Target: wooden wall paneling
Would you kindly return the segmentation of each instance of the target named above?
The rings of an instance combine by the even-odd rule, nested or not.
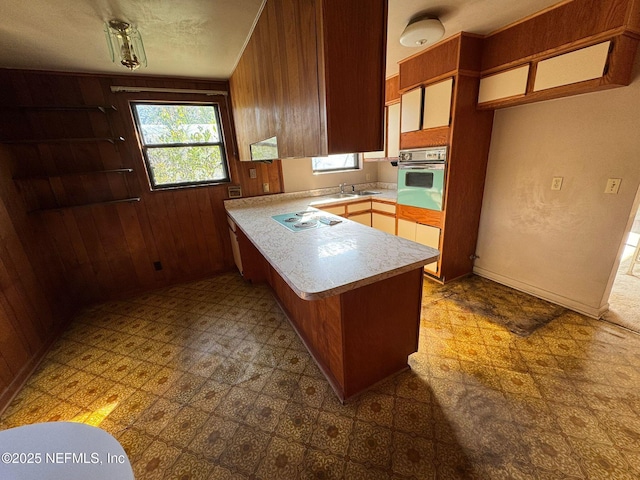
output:
[[[29,349],[26,338],[24,337],[23,328],[16,328],[14,324],[15,318],[15,314],[9,305],[4,293],[0,297],[0,324],[2,335],[0,335],[0,354],[7,369],[10,376],[8,384],[19,374],[21,369],[29,361]]]
[[[399,84],[399,73],[386,79],[385,84],[385,105],[388,105],[396,103],[400,101]]]
[[[167,204],[167,209],[173,215],[175,215],[175,221],[171,223],[176,227],[171,229],[176,241],[180,262],[184,268],[183,273],[186,277],[199,274],[203,266],[202,257],[207,258],[206,252],[198,250],[197,240],[197,236],[194,223],[190,211],[190,206],[187,195],[187,191],[182,191],[175,194],[171,202],[167,202],[169,198],[165,197]]]
[[[116,206],[122,230],[128,251],[130,255],[134,273],[138,280],[138,286],[148,288],[156,285],[157,280],[154,271],[153,263],[157,257],[154,243],[150,246],[146,243],[138,212],[140,209],[140,204],[122,204]]]
[[[57,234],[51,238],[58,244],[63,243],[68,243],[73,250],[74,257],[73,258],[77,264],[63,257],[64,266],[66,275],[70,280],[67,286],[73,293],[73,298],[79,299],[82,305],[94,301],[100,297],[99,290],[91,264],[91,259],[87,250],[87,246],[84,241],[75,216],[72,210],[68,210],[53,214],[47,214],[41,215],[41,219],[45,219],[50,222],[59,221],[60,225],[49,225],[49,231]],[[59,252],[63,247],[59,245],[57,248]]]
[[[5,392],[9,393],[9,387],[12,382],[14,378],[14,375],[5,359],[0,352],[0,392]],[[0,405],[4,404],[3,400],[4,394],[0,393]]]
[[[117,209],[106,205],[100,205],[90,208],[96,230],[96,235],[102,246],[111,278],[105,287],[110,299],[117,294],[128,291],[136,292],[140,289],[123,231]],[[128,204],[128,208],[134,208],[133,204]]]
[[[451,76],[457,70],[460,44],[460,34],[459,34],[445,41],[441,42],[399,62],[399,70],[400,82],[399,87],[400,93],[409,90],[434,78],[438,77]],[[427,62],[425,58],[429,59]]]
[[[628,5],[632,0],[575,0],[551,8],[503,28],[485,38],[482,62],[483,72],[526,59],[531,56],[553,50],[565,45],[578,42],[585,38],[611,31],[622,30],[625,24]]]
[[[10,362],[10,365],[18,364],[37,349],[41,340],[43,325],[30,304],[28,297],[23,295],[23,284],[16,274],[11,257],[15,252],[10,252],[3,245],[0,249],[0,283],[2,290],[1,302],[6,316],[6,324],[10,324],[15,331],[14,340],[19,340],[20,349],[16,346],[15,352],[24,352],[25,358]]]
[[[193,224],[202,228],[195,228],[198,250],[204,270],[199,274],[203,275],[212,270],[223,270],[227,266],[221,258],[220,252],[224,252],[224,248],[220,243],[216,225],[216,219],[211,209],[211,200],[216,198],[214,192],[210,192],[204,189],[191,189],[188,193],[189,208]]]

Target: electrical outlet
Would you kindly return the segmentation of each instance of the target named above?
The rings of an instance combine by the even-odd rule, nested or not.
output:
[[[618,193],[621,180],[620,178],[609,178],[607,182],[607,184],[604,193],[612,194],[616,194]]]
[[[371,174],[367,173],[365,176],[365,178],[367,182],[371,180]]]
[[[561,190],[563,181],[563,177],[553,177],[552,181],[551,190],[557,190],[555,191]]]
[[[269,183],[263,183],[263,192],[265,193],[269,193],[270,190]]]
[[[256,179],[257,177],[257,172],[255,168],[251,168],[250,170],[249,168],[249,174],[251,179]]]

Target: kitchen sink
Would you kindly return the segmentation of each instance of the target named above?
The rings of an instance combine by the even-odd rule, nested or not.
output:
[[[329,198],[338,198],[336,199],[345,198],[351,198],[356,197],[360,194],[352,193],[339,193],[335,194],[329,195]]]
[[[357,193],[357,195],[361,196],[370,195],[374,195],[382,193],[378,191],[361,191]]]

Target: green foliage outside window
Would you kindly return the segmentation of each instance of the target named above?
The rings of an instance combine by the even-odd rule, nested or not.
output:
[[[215,105],[165,104],[134,103],[133,107],[152,186],[157,188],[229,181],[227,166],[224,154],[224,146],[220,129],[218,109]]]

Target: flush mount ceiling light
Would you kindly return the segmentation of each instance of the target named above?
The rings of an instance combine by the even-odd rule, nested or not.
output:
[[[444,27],[438,18],[427,16],[419,16],[410,21],[403,32],[400,37],[400,42],[403,46],[412,47],[418,47],[433,43],[441,39],[445,31]]]
[[[112,61],[116,63],[116,58],[119,58],[120,63],[127,68],[133,71],[141,66],[147,66],[147,60],[142,40],[139,32],[135,27],[128,23],[120,20],[111,20],[105,24],[105,33]]]

